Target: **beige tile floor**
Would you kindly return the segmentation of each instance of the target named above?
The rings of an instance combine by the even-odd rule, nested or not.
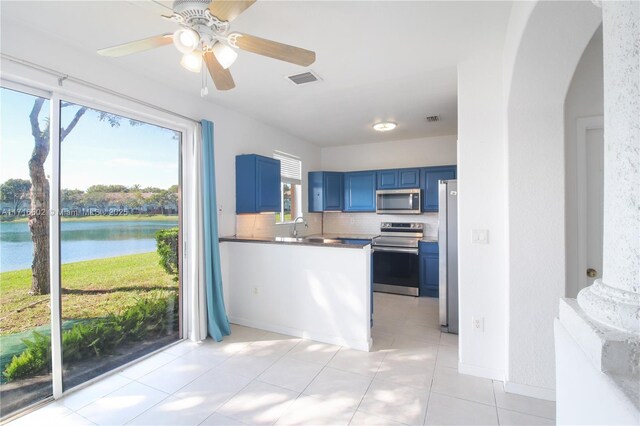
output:
[[[232,334],[219,343],[208,340],[202,343],[182,342],[136,364],[12,422],[12,426],[27,425],[240,425],[244,424],[311,425],[327,424],[334,425],[554,425],[555,403],[504,393],[501,382],[459,374],[457,370],[457,336],[439,333],[437,299],[407,297],[375,293],[374,349],[368,353],[245,327],[232,325]]]

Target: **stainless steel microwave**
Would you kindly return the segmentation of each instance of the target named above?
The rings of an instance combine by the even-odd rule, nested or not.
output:
[[[414,189],[379,190],[376,191],[376,213],[381,214],[421,214],[421,189]]]

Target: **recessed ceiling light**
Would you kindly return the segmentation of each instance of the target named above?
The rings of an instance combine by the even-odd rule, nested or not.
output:
[[[397,124],[393,122],[380,122],[373,125],[374,130],[381,132],[385,132],[390,131],[396,128]]]

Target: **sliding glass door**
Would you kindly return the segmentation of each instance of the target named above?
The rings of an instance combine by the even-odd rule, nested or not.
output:
[[[0,200],[2,213],[0,221],[0,411],[3,416],[52,395],[50,305],[49,289],[50,285],[48,262],[50,245],[48,228],[49,220],[48,210],[49,188],[47,177],[51,174],[51,162],[48,157],[49,145],[49,120],[50,102],[45,95],[37,96],[0,87],[1,128],[0,153]]]
[[[0,386],[0,405],[2,417],[50,396],[67,390],[121,366],[179,339],[181,335],[180,194],[181,132],[54,97],[50,100],[2,88],[2,145],[0,178],[3,214],[0,226],[0,340],[2,379]]]
[[[179,339],[179,268],[177,264],[179,197],[179,173],[180,133],[150,124],[71,103],[62,103],[61,123],[71,123],[79,117],[77,126],[69,132],[62,131],[60,169],[62,217],[60,234],[61,238],[62,338],[63,382],[65,390]]]

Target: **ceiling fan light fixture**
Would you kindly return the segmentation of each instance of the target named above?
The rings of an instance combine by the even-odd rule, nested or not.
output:
[[[183,55],[179,64],[189,71],[197,73],[201,71],[203,61],[202,56],[202,52],[198,51],[192,51]]]
[[[176,48],[182,53],[186,54],[194,51],[198,46],[200,41],[200,37],[198,33],[192,29],[188,28],[181,28],[174,32],[173,37],[173,41]]]
[[[373,129],[380,132],[385,132],[393,130],[397,127],[397,123],[393,122],[380,122],[373,125]]]
[[[217,42],[212,49],[214,55],[222,67],[223,69],[227,69],[234,63],[238,56],[238,53],[232,48],[220,42]]]

